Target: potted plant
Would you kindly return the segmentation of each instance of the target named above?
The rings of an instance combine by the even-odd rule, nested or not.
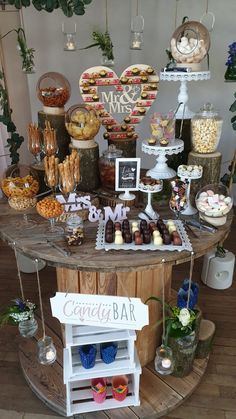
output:
[[[183,377],[187,375],[191,372],[196,349],[198,341],[198,337],[201,317],[201,312],[197,309],[192,310],[188,308],[181,308],[171,304],[165,303],[164,304],[166,316],[165,317],[165,328],[166,332],[163,343],[165,346],[171,348],[173,353],[174,365],[173,375],[180,377]],[[153,300],[162,304],[162,300],[152,295],[146,302]]]
[[[9,305],[0,316],[0,324],[3,325],[8,323],[18,325],[19,333],[20,331],[21,336],[26,337],[31,337],[35,335],[37,331],[38,327],[37,321],[34,317],[34,312],[36,309],[36,305],[28,300],[24,300],[20,298],[13,299],[13,304]]]
[[[87,49],[98,46],[97,47],[102,50],[102,64],[111,66],[114,65],[113,45],[109,33],[106,29],[105,33],[103,33],[99,31],[95,31],[92,33],[92,37],[95,42],[95,43],[81,49]]]

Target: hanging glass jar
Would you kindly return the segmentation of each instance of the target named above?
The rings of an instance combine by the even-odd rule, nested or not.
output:
[[[178,338],[169,337],[169,344],[171,348],[173,353],[173,357],[175,362],[173,371],[173,375],[177,377],[183,377],[189,374],[192,370],[193,363],[198,340],[198,337],[194,330],[188,335]]]
[[[25,320],[22,321],[18,323],[18,329],[21,336],[26,338],[30,338],[36,335],[36,333],[38,329],[38,324],[36,319],[35,318],[33,312],[31,316],[29,319]]]
[[[64,22],[62,24],[62,30],[64,37],[64,51],[76,51],[77,47],[76,42],[76,23],[74,23],[74,30],[66,32]]]
[[[144,20],[143,16],[139,15],[138,15],[134,17],[133,16],[131,23],[131,34],[130,49],[137,50],[141,50],[143,46],[143,36],[144,24]]]
[[[173,356],[171,348],[168,347],[164,345],[161,345],[161,346],[157,348],[156,353],[155,362],[154,360],[155,368],[155,369],[159,374],[164,375],[170,375],[173,371],[174,367],[174,363]]]
[[[55,362],[56,358],[56,349],[53,343],[52,338],[48,336],[45,336],[39,340],[38,341],[38,357],[39,363],[43,364],[44,365],[49,365]]]

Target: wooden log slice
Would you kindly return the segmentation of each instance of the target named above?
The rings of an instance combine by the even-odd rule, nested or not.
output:
[[[94,146],[90,148],[74,148],[78,153],[80,157],[80,166],[81,182],[79,183],[78,190],[86,192],[92,191],[99,187],[100,183],[99,168],[99,148],[97,143],[94,143]]]
[[[220,152],[216,152],[208,154],[199,154],[195,152],[191,151],[188,156],[188,165],[201,165],[203,168],[203,175],[201,179],[192,181],[191,186],[191,196],[195,196],[200,189],[206,185],[211,184],[218,184],[220,179],[220,175],[221,165],[222,156]]]
[[[212,321],[204,319],[202,319],[200,324],[199,337],[199,341],[197,347],[196,354],[196,358],[200,358],[201,359],[206,358],[209,354],[211,350],[212,344],[214,338],[215,332],[215,325]]]
[[[53,127],[56,131],[56,136],[58,147],[58,156],[60,161],[64,160],[65,156],[69,154],[69,149],[70,137],[66,129],[65,124],[65,113],[56,115],[47,114],[43,111],[39,111],[38,114],[38,124],[39,128],[43,131],[45,127],[45,122],[46,120],[50,122],[52,129]]]

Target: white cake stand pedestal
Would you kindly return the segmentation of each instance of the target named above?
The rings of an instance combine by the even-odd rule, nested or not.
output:
[[[202,176],[202,174],[198,176],[185,176],[187,175],[182,176],[178,169],[177,173],[180,178],[184,181],[187,180],[188,182],[188,184],[186,192],[187,205],[185,209],[185,210],[182,211],[181,214],[186,215],[194,215],[199,211],[191,205],[190,199],[191,181],[193,180],[200,179]]]
[[[145,210],[137,215],[142,219],[147,219],[147,221],[149,217],[153,220],[158,220],[159,216],[159,215],[153,208],[151,203],[152,199],[152,194],[155,193],[160,192],[163,188],[163,183],[162,181],[160,185],[156,185],[152,191],[148,186],[147,188],[149,189],[143,189],[145,188],[139,185],[139,191],[140,191],[147,194],[148,200]],[[147,214],[147,217],[145,217],[145,214]]]
[[[176,115],[176,119],[191,119],[195,114],[189,109],[187,104],[188,100],[188,93],[187,82],[192,81],[199,81],[206,80],[210,79],[210,71],[183,72],[173,72],[160,72],[160,80],[169,81],[180,81],[180,86],[178,98],[178,103],[181,104]]]
[[[147,171],[146,175],[150,176],[155,179],[168,179],[172,178],[176,175],[176,171],[171,168],[166,164],[168,155],[178,154],[184,150],[184,143],[181,139],[176,139],[170,143],[168,146],[164,147],[157,145],[149,145],[147,141],[142,142],[142,151],[147,154],[152,155],[157,155],[157,162],[154,168]]]

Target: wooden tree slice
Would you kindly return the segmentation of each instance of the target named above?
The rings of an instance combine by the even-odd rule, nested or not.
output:
[[[191,185],[191,194],[194,195],[204,186],[210,184],[218,184],[220,179],[220,175],[221,165],[222,156],[220,152],[216,152],[208,154],[199,154],[195,152],[191,151],[188,157],[188,165],[201,165],[203,168],[203,174],[202,178],[198,180],[194,180]]]
[[[196,358],[206,358],[211,350],[211,348],[215,333],[215,325],[212,321],[208,320],[202,319],[200,324],[199,337],[199,341],[197,347],[196,354]]]
[[[69,149],[70,137],[66,129],[65,124],[65,113],[57,115],[53,115],[44,113],[43,111],[39,111],[38,114],[38,124],[39,128],[43,131],[45,127],[45,122],[46,120],[50,122],[51,127],[55,129],[56,131],[56,136],[58,147],[58,156],[60,161],[64,160],[65,156],[69,154]]]

